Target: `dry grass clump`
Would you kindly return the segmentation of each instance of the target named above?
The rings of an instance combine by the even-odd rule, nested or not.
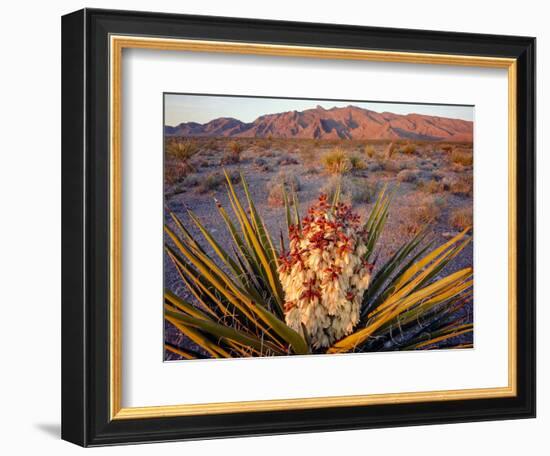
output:
[[[197,192],[201,194],[209,193],[214,192],[222,186],[225,181],[223,174],[219,172],[214,172],[207,175],[206,177],[202,178],[200,183],[197,188]]]
[[[366,165],[360,156],[353,154],[349,156],[349,159],[352,170],[361,170],[366,168]]]
[[[366,179],[357,177],[338,176],[334,176],[322,187],[321,192],[327,195],[330,202],[333,199],[337,188],[340,187],[340,193],[339,200],[348,204],[370,203],[374,201],[377,190],[377,184]]]
[[[300,182],[295,173],[285,171],[281,171],[271,179],[268,184],[269,193],[267,201],[270,206],[278,207],[284,205],[284,194],[290,195],[293,192],[298,192],[301,187]]]
[[[221,165],[234,164],[239,163],[241,158],[241,154],[244,149],[244,145],[237,141],[233,141],[228,144],[228,147],[224,155],[221,160]]]
[[[199,151],[199,149],[196,143],[192,141],[188,140],[183,141],[178,139],[171,139],[166,142],[166,153],[169,159],[180,161],[187,161]]]
[[[348,155],[343,148],[339,147],[335,147],[332,151],[328,153],[323,157],[322,161],[326,170],[332,174],[346,174],[352,170],[352,165]]]
[[[394,160],[390,159],[385,159],[379,163],[381,166],[383,171],[390,173],[396,173],[400,171],[399,163]]]
[[[401,182],[407,182],[412,183],[417,181],[419,177],[420,174],[418,170],[409,169],[405,169],[400,171],[397,175],[397,179]]]
[[[195,171],[195,166],[191,163],[191,159],[199,150],[198,146],[193,141],[183,141],[176,138],[172,138],[165,142],[165,150],[167,158],[165,168],[165,182],[170,185],[173,185],[179,182],[189,174]]]
[[[442,209],[445,204],[445,198],[431,196],[419,199],[417,203],[409,206],[405,206],[400,212],[400,216],[402,221],[401,226],[401,230],[410,235],[416,234],[429,225],[436,222],[440,219],[442,213]]]
[[[456,164],[459,164],[465,166],[472,166],[473,162],[473,151],[464,149],[454,149],[451,154],[451,161]]]
[[[398,151],[401,153],[407,155],[412,155],[416,153],[417,152],[417,148],[415,144],[411,143],[407,143]]]
[[[465,174],[451,180],[449,184],[449,191],[457,196],[470,197],[473,195],[473,176],[470,174]]]
[[[370,159],[374,158],[376,155],[376,150],[374,146],[369,144],[367,144],[364,148],[364,154]]]
[[[168,185],[172,185],[176,184],[182,180],[190,173],[195,171],[192,165],[186,162],[170,162],[165,164],[165,171],[164,175],[165,181]]]
[[[198,183],[196,192],[201,194],[212,193],[218,190],[225,184],[226,180],[225,175],[221,172],[212,172],[205,177],[201,177]],[[234,171],[228,173],[230,179],[233,184],[238,184],[240,181],[240,175],[238,171]]]
[[[182,187],[186,189],[197,187],[201,182],[201,178],[196,174],[190,174],[185,177],[181,183]]]
[[[453,210],[449,215],[449,224],[454,228],[461,231],[469,227],[473,226],[473,213],[471,207],[465,207]]]
[[[445,188],[443,182],[435,178],[431,178],[433,179],[421,180],[419,181],[417,187],[420,190],[424,192],[433,194],[443,192]]]

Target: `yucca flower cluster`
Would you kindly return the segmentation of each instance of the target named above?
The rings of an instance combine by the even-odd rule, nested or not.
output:
[[[300,227],[292,224],[289,231],[290,243],[288,252],[282,252],[280,259],[278,272],[285,295],[285,320],[288,326],[299,332],[305,328],[311,344],[314,348],[328,347],[335,341],[351,333],[359,321],[362,298],[369,285],[373,265],[366,261],[367,245],[366,246],[367,233],[360,223],[360,217],[352,211],[350,206],[342,203],[333,205],[328,202],[326,195],[321,195],[317,203],[310,208]]]

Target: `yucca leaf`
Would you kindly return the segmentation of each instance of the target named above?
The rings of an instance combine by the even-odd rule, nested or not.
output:
[[[281,304],[281,295],[277,296],[276,292],[275,292],[280,285],[278,276],[273,269],[274,265],[270,264],[267,253],[265,251],[244,210],[237,196],[229,176],[225,172],[228,187],[229,187],[231,195],[241,219],[246,233],[253,247],[253,251],[259,258],[263,268],[266,274],[271,288],[274,292],[274,295],[278,300]]]
[[[272,344],[250,336],[226,326],[208,320],[204,320],[185,315],[166,308],[165,313],[167,316],[179,321],[187,326],[191,326],[200,329],[217,337],[225,339],[233,340],[247,346],[253,347],[263,353],[263,349],[268,349],[280,354],[283,353],[279,348]]]
[[[170,311],[165,311],[165,319],[168,321],[190,339],[215,358],[229,358],[232,356],[219,345],[214,343],[198,331],[187,326],[177,319],[170,315]]]
[[[460,327],[445,331],[442,334],[424,341],[409,345],[405,349],[413,350],[420,349],[427,347],[458,336],[463,334],[468,333],[473,331],[473,324],[466,324]]]
[[[186,359],[195,359],[197,358],[193,355],[192,355],[186,351],[177,347],[173,346],[169,344],[164,344],[164,348],[169,351],[178,355]]]
[[[416,261],[396,279],[395,284],[392,285],[391,291],[385,298],[383,302],[375,306],[373,310],[368,314],[369,318],[378,313],[383,311],[407,294],[411,293],[424,283],[428,277],[432,277],[434,271],[443,263],[447,264],[446,260],[452,256],[454,252],[453,245],[461,239],[466,232],[463,232],[446,243],[432,251],[420,260]],[[460,244],[457,248],[460,250],[466,245]]]
[[[334,353],[350,351],[354,349],[372,335],[382,326],[390,321],[402,312],[425,299],[436,296],[440,292],[447,289],[448,285],[455,283],[459,286],[464,279],[471,275],[471,268],[466,268],[457,272],[435,282],[417,291],[403,297],[394,303],[383,313],[378,315],[373,319],[368,322],[366,327],[361,329],[337,342],[327,351],[330,353]]]
[[[209,319],[209,317],[205,314],[183,299],[177,296],[168,290],[165,290],[164,296],[165,302],[194,317],[198,318]]]

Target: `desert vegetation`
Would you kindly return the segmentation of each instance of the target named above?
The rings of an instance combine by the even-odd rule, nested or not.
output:
[[[188,234],[177,234],[186,244],[196,242],[221,273],[230,275],[234,266],[248,270],[255,265],[246,263],[260,253],[249,250],[250,258],[242,260],[235,244],[236,234],[246,227],[245,215],[261,238],[262,229],[269,233],[273,249],[279,255],[283,244],[289,249],[288,217],[306,216],[308,208],[315,207],[323,193],[329,202],[337,196],[339,202],[350,206],[361,220],[367,220],[373,212],[381,194],[391,195],[387,216],[376,243],[378,247],[372,257],[372,281],[411,239],[422,239],[433,247],[453,241],[453,246],[462,245],[452,254],[453,260],[446,263],[445,274],[451,275],[472,267],[472,242],[462,242],[472,234],[473,148],[471,143],[462,143],[403,140],[338,140],[265,138],[202,138],[168,137],[165,144],[165,204],[167,208],[165,222],[173,234],[183,227]],[[206,349],[199,339],[218,340],[209,333],[181,320],[179,315],[170,315],[166,323],[167,359],[179,359],[187,357],[218,357],[221,353],[258,355],[258,349],[235,341]],[[179,300],[196,304],[198,291],[182,280],[182,269],[173,260],[183,253],[179,252],[169,234],[167,244],[173,250],[166,258],[165,286],[176,296],[168,299],[169,312],[178,313]],[[450,345],[468,347],[471,343],[471,335],[464,325],[471,325],[472,300],[464,299],[455,303],[459,330],[455,336],[430,344],[429,339],[399,346],[411,348],[431,348]],[[271,355],[289,345],[281,335],[275,335]],[[411,260],[420,248],[420,243],[402,258]],[[236,264],[227,263],[218,255],[221,248]],[[245,232],[240,234],[244,246],[253,241]],[[205,242],[203,229],[207,229],[215,243]],[[240,328],[249,335],[239,322],[233,321],[231,329]],[[273,312],[280,321],[285,322],[284,309],[281,313]],[[256,290],[262,297],[267,292],[261,287]],[[384,348],[375,344],[364,351]],[[267,267],[256,265],[264,274]],[[320,346],[306,349],[319,352]],[[223,229],[228,223],[235,229]],[[255,213],[261,216],[261,221],[255,219]]]

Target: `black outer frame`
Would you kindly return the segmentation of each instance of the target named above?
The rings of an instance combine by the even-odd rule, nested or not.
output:
[[[81,446],[92,446],[159,441],[372,428],[535,417],[535,38],[489,35],[214,17],[104,10],[84,9],[62,17],[62,438]],[[517,58],[517,253],[518,316],[517,321],[517,397],[505,398],[360,406],[317,409],[109,421],[109,57],[108,38],[109,34],[119,34],[280,44]]]

